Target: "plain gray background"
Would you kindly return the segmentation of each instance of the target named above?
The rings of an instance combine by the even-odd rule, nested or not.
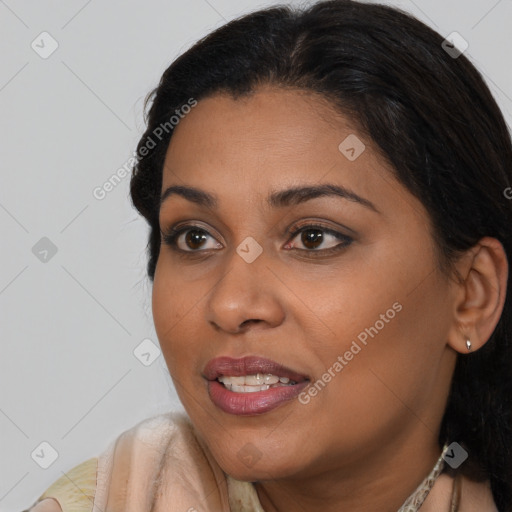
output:
[[[1,384],[0,409],[0,512],[19,511],[31,504],[53,481],[77,464],[100,453],[120,433],[148,416],[180,408],[162,356],[158,357],[157,342],[151,318],[151,284],[145,276],[147,226],[131,206],[128,196],[128,176],[100,201],[92,194],[131,158],[143,129],[142,100],[172,61],[199,38],[237,15],[279,2],[247,0],[159,0],[141,1],[69,0],[65,2],[25,0],[0,0],[1,63],[0,74],[1,150],[0,224],[2,231],[2,264],[0,268]],[[510,122],[512,110],[512,75],[509,56],[512,48],[512,0],[405,0],[389,2],[411,12],[445,36],[457,30],[469,44],[466,53],[482,72]],[[59,455],[47,469],[42,468],[55,458],[51,448]],[[51,44],[59,46],[50,56]]]

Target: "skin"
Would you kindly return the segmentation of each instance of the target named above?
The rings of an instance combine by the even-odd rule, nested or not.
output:
[[[207,231],[205,240],[197,245],[187,245],[184,233],[178,239],[179,253],[163,242],[153,283],[153,316],[162,351],[180,398],[203,443],[225,472],[237,479],[254,481],[265,512],[364,510],[396,511],[432,468],[440,453],[437,438],[458,351],[466,354],[466,339],[470,337],[474,351],[486,343],[501,315],[506,291],[507,263],[501,243],[486,237],[457,261],[461,283],[443,274],[438,267],[429,216],[421,203],[393,178],[390,168],[369,139],[350,120],[336,113],[323,98],[308,92],[264,86],[249,97],[236,100],[222,93],[204,99],[178,124],[171,139],[164,166],[162,192],[172,185],[194,186],[218,197],[217,207],[202,207],[178,195],[169,196],[160,208],[161,229],[192,223]],[[361,332],[375,324],[397,302],[403,307],[306,406],[294,399],[265,414],[246,416],[227,415],[211,402],[202,370],[213,357],[257,355],[272,359],[310,377],[314,383],[344,354]],[[276,189],[330,183],[345,187],[374,204],[377,211],[340,197],[321,197],[299,204],[274,209],[266,203],[267,196]],[[318,222],[354,240],[338,252],[314,256],[342,241],[324,232],[323,242],[309,243],[300,233],[291,238],[286,229]],[[367,147],[354,162],[346,158],[337,147],[349,134],[355,134]],[[247,236],[254,237],[264,252],[249,264],[235,250]],[[249,468],[236,454],[250,443],[259,452],[260,459]],[[428,498],[442,504],[447,487],[443,478]]]

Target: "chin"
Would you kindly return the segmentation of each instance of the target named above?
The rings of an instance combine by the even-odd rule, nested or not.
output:
[[[291,460],[290,453],[283,450],[279,450],[283,455],[287,453],[286,458],[273,458],[272,460],[263,454],[257,452],[255,448],[249,443],[236,453],[231,453],[216,459],[223,471],[235,479],[243,481],[248,481],[253,482],[258,481],[275,480],[289,478],[297,474],[298,467],[296,460]]]

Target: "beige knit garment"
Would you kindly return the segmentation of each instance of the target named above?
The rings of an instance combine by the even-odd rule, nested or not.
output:
[[[46,498],[54,498],[65,512],[257,512],[264,512],[252,483],[238,481],[224,474],[218,465],[203,449],[196,438],[189,419],[185,414],[173,412],[148,418],[121,434],[100,456],[88,460],[75,467],[58,480],[41,495],[36,503]]]

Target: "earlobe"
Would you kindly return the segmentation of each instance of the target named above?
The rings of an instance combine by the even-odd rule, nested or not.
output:
[[[463,354],[480,349],[490,338],[502,314],[506,296],[508,275],[508,264],[506,254],[502,245],[496,238],[484,237],[460,259],[459,272],[462,277],[461,282],[457,284],[456,300],[454,304],[454,320],[453,327],[449,333],[448,344],[455,350]]]

